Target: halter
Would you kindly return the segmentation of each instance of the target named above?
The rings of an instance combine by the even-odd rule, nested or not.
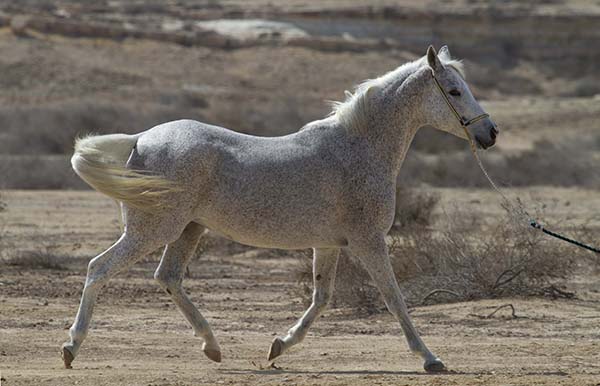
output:
[[[481,120],[489,117],[489,114],[483,113],[475,117],[468,120],[461,115],[451,102],[449,97],[444,89],[436,77],[433,71],[432,72],[433,79],[444,100],[454,115],[455,115],[466,134],[472,147],[474,146],[472,137],[470,133],[467,129],[469,126]]]
[[[516,207],[512,202],[496,184],[491,178],[478,155],[477,148],[469,131],[468,126],[483,119],[488,118],[490,114],[484,113],[479,115],[471,119],[467,120],[461,116],[461,115],[452,104],[445,90],[437,79],[433,70],[432,71],[432,76],[435,83],[443,98],[450,109],[457,118],[463,129],[467,137],[472,153],[478,164],[478,165],[495,191],[500,194],[509,207],[516,213],[524,214],[531,218],[527,212],[520,206]]]

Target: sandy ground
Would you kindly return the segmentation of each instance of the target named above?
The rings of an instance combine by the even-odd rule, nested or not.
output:
[[[283,334],[305,310],[296,273],[304,264],[302,255],[243,247],[211,237],[206,253],[192,262],[185,286],[214,329],[223,351],[223,362],[217,365],[204,357],[199,341],[171,301],[151,278],[160,258],[157,252],[110,282],[100,295],[89,335],[70,371],[63,368],[59,351],[75,315],[84,281],[87,261],[113,243],[120,233],[115,203],[94,192],[41,191],[0,191],[8,209],[0,212],[0,385],[277,385],[600,385],[600,275],[588,273],[568,279],[568,289],[577,292],[576,299],[510,298],[417,307],[411,313],[428,346],[447,363],[449,373],[432,375],[424,373],[421,360],[409,353],[397,321],[387,313],[364,315],[351,308],[327,309],[303,342],[270,365],[266,359],[272,337]],[[0,29],[0,106],[0,186],[17,186],[28,178],[38,177],[37,186],[78,186],[74,183],[49,185],[41,176],[74,175],[47,162],[71,151],[73,135],[83,130],[138,131],[164,120],[188,117],[260,135],[284,134],[328,113],[329,107],[323,100],[339,100],[354,83],[385,72],[424,53],[426,45],[419,51],[326,52],[299,47],[264,46],[235,50],[188,47],[148,40],[75,39],[57,35],[17,37],[6,27]],[[597,143],[599,108],[596,70],[584,60],[562,60],[555,66],[522,58],[504,68],[495,59],[465,55],[471,87],[506,135],[500,137],[498,148],[509,155],[531,150],[540,139],[554,143],[585,142],[594,162],[600,159],[592,144]],[[533,187],[509,192],[530,201],[544,202],[547,222],[566,234],[581,225],[600,231],[600,195],[597,190],[542,188]],[[478,227],[490,224],[500,213],[499,198],[488,190],[438,189],[442,197],[439,216],[472,215]],[[597,16],[600,6],[597,0],[506,2],[501,5],[541,14]],[[315,3],[302,0],[226,0],[223,6],[260,11],[273,6],[292,12],[313,9]],[[471,0],[450,0],[434,5],[448,13],[488,5]],[[370,5],[432,8],[432,2],[377,0]],[[39,160],[15,171],[6,167],[9,158],[43,154]],[[357,0],[327,0],[318,3],[324,9],[356,6]],[[557,52],[584,44],[573,38],[547,46]],[[323,18],[323,32],[334,24],[354,28],[355,21]],[[514,305],[517,319],[505,307],[490,318],[485,317],[504,303]],[[29,264],[5,265],[9,259],[30,260]],[[517,28],[506,36],[519,39]],[[461,27],[471,32],[469,19]],[[92,21],[103,13],[92,12]],[[510,51],[510,44],[496,52]],[[19,13],[16,3],[8,7]],[[578,34],[587,39],[587,29]],[[539,30],[535,38],[546,38]],[[69,164],[58,158],[62,168]]]
[[[194,260],[185,287],[212,325],[224,351],[221,365],[208,361],[201,352],[201,341],[193,336],[183,317],[151,278],[158,256],[150,256],[129,272],[111,281],[101,294],[90,333],[70,371],[63,369],[59,349],[76,312],[88,258],[109,245],[119,233],[114,204],[94,192],[9,191],[5,194],[9,208],[1,214],[4,257],[19,253],[57,256],[63,270],[0,265],[0,371],[3,385],[304,385],[600,385],[600,281],[596,275],[572,278],[568,287],[577,291],[577,300],[523,299],[502,299],[419,307],[411,311],[415,322],[431,349],[444,359],[451,372],[432,376],[422,370],[421,361],[408,351],[397,322],[387,313],[364,316],[346,308],[327,310],[311,330],[305,341],[269,366],[266,357],[272,336],[283,334],[301,313],[303,307],[294,273],[300,265],[299,257],[234,246],[216,241],[201,258]],[[585,200],[598,208],[598,195],[591,191],[558,189],[538,190],[538,198],[551,203],[549,213],[557,215],[585,213],[579,204]],[[490,192],[442,190],[444,207],[451,208],[450,203],[468,204],[480,213],[493,214]],[[481,318],[506,302],[514,305],[518,318],[513,319],[508,309],[501,310],[489,319]]]

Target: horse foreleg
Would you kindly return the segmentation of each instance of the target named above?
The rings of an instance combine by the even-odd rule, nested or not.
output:
[[[303,340],[312,324],[330,301],[333,289],[336,272],[336,268],[339,254],[339,249],[314,249],[313,266],[313,281],[314,287],[312,303],[295,325],[290,329],[285,337],[281,338],[278,337],[274,339],[269,352],[268,359],[270,361],[281,355],[287,349]]]
[[[197,223],[189,223],[178,240],[167,245],[154,276],[155,278],[171,297],[173,301],[190,324],[194,331],[194,335],[201,336],[204,340],[202,349],[206,356],[210,359],[217,362],[221,362],[221,353],[219,345],[212,332],[208,322],[206,320],[190,300],[184,291],[182,286],[182,282],[187,266],[195,251],[205,228]]]
[[[388,309],[399,321],[408,343],[410,349],[425,360],[424,369],[431,372],[446,370],[443,362],[432,353],[426,346],[419,335],[410,318],[407,307],[404,300],[399,287],[389,258],[384,236],[368,238],[367,241],[353,241],[350,246],[350,251],[359,258],[378,288],[383,298]]]

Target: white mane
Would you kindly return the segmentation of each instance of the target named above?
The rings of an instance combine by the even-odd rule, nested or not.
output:
[[[426,56],[411,62],[408,62],[378,78],[372,79],[368,79],[357,85],[353,93],[347,90],[345,92],[346,100],[342,102],[336,101],[331,102],[332,106],[332,110],[329,116],[335,116],[348,131],[357,132],[367,124],[369,105],[369,97],[373,91],[383,89],[390,83],[405,79],[423,65],[426,65]],[[465,78],[464,65],[461,61],[453,59],[443,54],[438,57],[444,66],[448,66],[453,68],[459,73],[461,77]]]

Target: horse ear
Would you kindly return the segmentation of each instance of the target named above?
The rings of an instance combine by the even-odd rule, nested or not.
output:
[[[433,46],[431,44],[428,48],[427,53],[427,60],[429,65],[434,71],[441,67],[441,64],[437,56],[437,54]]]
[[[438,53],[438,57],[439,57],[445,60],[451,60],[451,55],[449,51],[449,49],[447,45],[443,45],[445,46],[441,47]]]

